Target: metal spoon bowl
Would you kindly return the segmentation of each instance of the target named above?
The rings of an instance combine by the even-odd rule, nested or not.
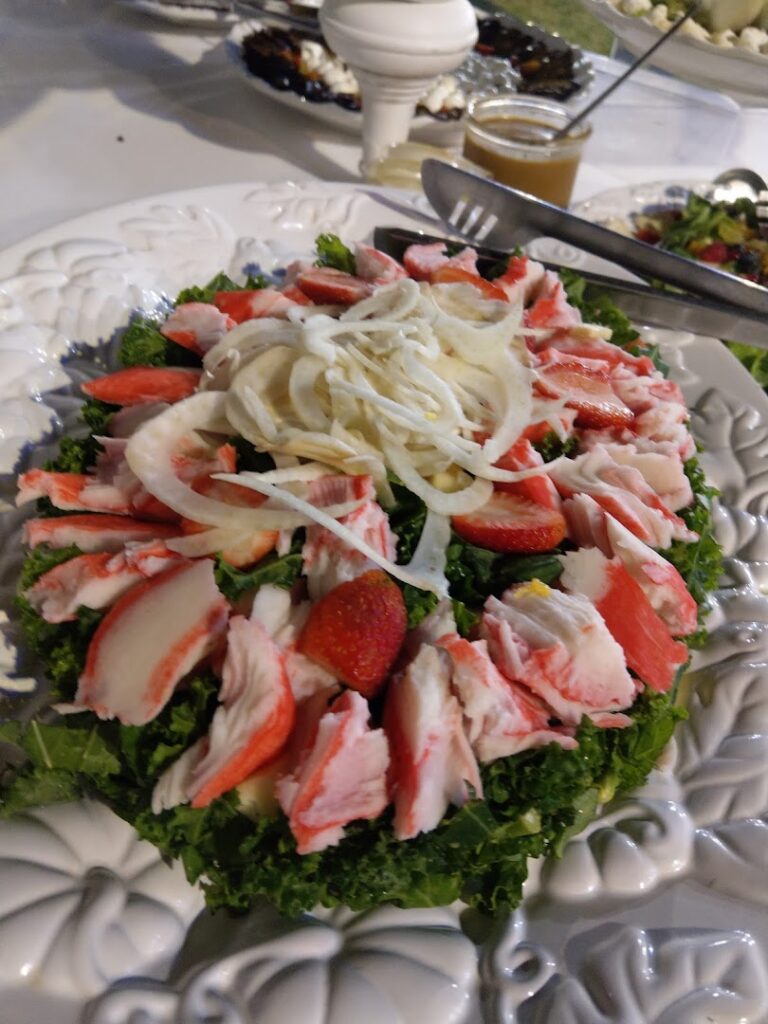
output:
[[[735,168],[724,171],[713,179],[711,191],[709,197],[714,202],[733,202],[740,198],[746,198],[756,202],[760,197],[761,193],[768,191],[768,183],[755,171],[745,168]]]

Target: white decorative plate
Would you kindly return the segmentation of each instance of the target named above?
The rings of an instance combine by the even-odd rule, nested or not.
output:
[[[213,6],[208,7],[191,4],[165,2],[165,0],[118,0],[121,6],[147,14],[158,19],[180,27],[192,27],[200,29],[225,29],[237,22],[238,16],[230,9],[219,9]]]
[[[764,105],[768,100],[768,55],[754,53],[742,48],[720,46],[678,33],[661,47],[649,60],[652,65],[680,78],[727,93],[740,102],[750,105]],[[663,35],[662,31],[641,17],[627,15],[618,10],[607,0],[581,0],[582,5],[613,31],[627,49],[637,56],[649,49]]]
[[[664,353],[694,412],[694,430],[706,447],[705,466],[724,494],[716,525],[728,558],[723,587],[713,599],[712,638],[690,677],[690,716],[646,788],[612,807],[569,845],[561,861],[532,865],[525,902],[511,918],[491,923],[456,906],[431,910],[315,913],[289,923],[264,906],[238,919],[198,912],[200,895],[107,811],[85,803],[53,807],[0,824],[0,1003],[2,1024],[453,1024],[761,1024],[768,1022],[768,603],[768,503],[766,398],[742,367],[713,339],[656,331]],[[0,447],[6,499],[13,493],[10,472],[26,441],[71,423],[77,407],[60,362],[75,344],[82,347],[67,369],[74,378],[92,363],[94,349],[137,307],[151,308],[182,285],[254,263],[269,268],[308,250],[318,231],[339,231],[349,240],[364,237],[375,224],[435,225],[419,219],[423,200],[408,194],[310,182],[283,186],[234,185],[201,189],[125,204],[59,226],[0,254]],[[1,518],[0,605],[9,611],[20,555],[16,512]],[[12,671],[12,648],[5,646],[6,686]]]

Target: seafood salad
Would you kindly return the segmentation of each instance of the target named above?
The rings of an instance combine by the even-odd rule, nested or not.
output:
[[[63,438],[57,459],[20,473],[17,502],[37,510],[24,524],[26,554],[16,612],[47,679],[46,697],[0,726],[7,764],[0,783],[0,815],[89,793],[103,800],[203,884],[210,906],[244,908],[266,895],[286,914],[324,905],[439,905],[458,899],[493,913],[518,903],[529,856],[554,855],[617,793],[642,783],[683,715],[674,697],[691,648],[703,638],[703,608],[719,574],[719,549],[712,535],[709,502],[681,392],[620,312],[521,254],[481,276],[473,249],[450,252],[443,243],[410,246],[401,263],[364,243],[351,250],[333,235],[319,237],[316,260],[295,262],[281,275],[236,283],[225,276],[182,292],[167,316],[135,318],[121,339],[121,368],[83,384],[85,436]]]

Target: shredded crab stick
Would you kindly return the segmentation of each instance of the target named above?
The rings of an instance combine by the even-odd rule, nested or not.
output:
[[[207,559],[194,562],[184,562],[153,578],[140,583],[118,600],[99,625],[90,643],[84,671],[80,678],[75,703],[90,707],[100,718],[116,718],[125,725],[142,725],[153,719],[166,704],[179,680],[213,649],[223,636],[229,613],[228,604],[215,585],[213,561]]]
[[[289,736],[294,723],[295,704],[282,654],[264,627],[257,620],[236,616],[230,622],[227,637],[227,650],[223,667],[219,706],[214,714],[208,734],[205,754],[192,773],[189,795],[193,807],[205,807],[214,799],[233,788],[279,753]]]
[[[429,281],[435,272],[449,266],[477,274],[476,264],[477,254],[475,250],[469,247],[465,248],[455,256],[448,256],[445,243],[440,242],[425,244],[416,244],[408,247],[405,251],[403,258],[403,262],[405,269],[412,278],[418,281]]]
[[[636,445],[609,443],[600,446],[618,464],[632,467],[637,470],[666,507],[674,512],[689,506],[694,499],[690,481],[685,473],[683,461],[674,445],[668,442],[660,442],[659,450],[644,452],[639,450]]]
[[[689,542],[696,540],[698,536],[687,527],[684,521],[668,508],[646,481],[641,472],[633,466],[618,464],[602,446],[598,445],[588,452],[573,459],[563,460],[550,467],[550,475],[561,496],[569,498],[577,494],[587,494],[644,542],[656,548],[668,548],[674,539]]]
[[[150,550],[141,555],[136,551],[91,553],[74,557],[43,574],[23,595],[46,622],[57,623],[76,619],[78,608],[82,606],[92,609],[107,608],[140,581],[158,574],[178,560],[179,556],[167,549],[162,541],[144,546]]]
[[[561,593],[536,580],[508,590],[501,600],[491,596],[486,602],[481,626],[492,660],[506,677],[524,685],[543,700],[563,723],[577,725],[584,714],[619,711],[633,704],[637,691],[636,683],[628,673],[622,648],[613,638],[594,606],[585,597]]]
[[[468,726],[468,738],[479,761],[484,763],[528,749],[554,742],[566,749],[573,749],[578,745],[572,735],[572,730],[554,729],[549,726],[550,709],[522,687],[504,678],[491,660],[485,640],[469,641],[454,633],[441,638],[437,644],[449,653],[452,664],[452,687],[459,697]]]
[[[152,402],[162,402],[175,403],[194,393],[200,384],[201,370],[166,367],[135,366],[117,371],[81,385],[83,391],[90,397],[111,404],[123,406],[131,406]]]
[[[177,550],[187,555],[220,553],[223,560],[236,567],[243,568],[254,564],[275,548],[279,538],[279,532],[262,530],[236,531],[213,529],[189,519],[181,519],[181,526],[185,535],[198,539],[200,546],[195,550],[194,543],[175,542]],[[229,504],[241,507],[259,508],[267,499],[250,489],[210,478],[205,478],[193,486],[195,491]]]
[[[391,746],[390,786],[395,806],[394,830],[397,838],[403,840],[434,829],[443,817],[450,802],[461,807],[469,798],[469,785],[482,798],[482,784],[477,764],[463,728],[461,707],[450,691],[451,667],[447,653],[425,643],[404,671],[390,681],[385,704],[384,724]]]
[[[404,268],[394,259],[380,250],[366,244],[358,243],[355,247],[355,264],[356,276],[377,286],[391,283],[407,276]]]
[[[84,553],[111,551],[120,551],[128,542],[141,542],[178,537],[180,528],[172,524],[138,520],[127,516],[86,513],[73,515],[29,520],[24,524],[23,538],[25,544],[32,548],[44,543],[55,549],[76,545]]]
[[[339,843],[344,835],[344,826],[357,819],[374,819],[380,815],[388,803],[386,776],[389,760],[388,739],[382,729],[370,730],[368,704],[360,694],[348,690],[334,701],[330,709],[319,721],[309,748],[304,751],[293,771],[278,780],[277,793],[281,807],[286,814],[300,854],[316,852]]]
[[[673,640],[666,625],[657,614],[643,591],[627,571],[620,558],[609,559],[596,548],[584,548],[561,557],[564,570],[560,582],[567,592],[582,594],[591,601],[605,622],[611,634],[623,649],[628,666],[654,691],[666,692],[672,687],[677,669],[688,661],[689,653],[685,644]]]
[[[582,319],[580,311],[568,303],[564,287],[558,276],[552,271],[546,270],[536,290],[533,304],[524,312],[525,326],[532,328],[570,329],[581,325]]]
[[[650,547],[641,541],[619,521],[609,514],[587,495],[578,495],[563,504],[572,539],[580,546],[596,546],[608,557],[619,556],[627,571],[641,588],[655,610],[667,625],[673,636],[683,636],[695,632],[698,627],[698,606],[677,569],[668,561]]]
[[[222,339],[225,334],[235,326],[236,321],[213,304],[197,302],[191,302],[178,305],[161,326],[160,333],[170,340],[202,356]]]
[[[319,507],[357,500],[364,501],[357,509],[337,521],[391,562],[395,560],[397,539],[390,527],[387,515],[376,501],[372,477],[368,475],[350,476],[335,474],[319,478],[309,485],[308,501]],[[305,542],[302,549],[303,572],[306,577],[310,598],[320,598],[342,582],[347,582],[376,566],[361,551],[348,545],[333,532],[316,523],[307,528]]]

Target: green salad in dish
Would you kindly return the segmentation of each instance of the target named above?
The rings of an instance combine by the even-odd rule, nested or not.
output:
[[[647,214],[638,214],[632,219],[636,238],[684,256],[712,265],[768,288],[768,241],[761,235],[755,202],[746,198],[739,199],[732,203],[713,202],[692,192],[684,208],[663,210]],[[726,342],[731,350],[763,388],[768,387],[768,351],[745,344]]]
[[[720,575],[720,551],[712,532],[709,488],[698,465],[683,397],[624,316],[569,274],[562,279],[518,254],[490,280],[480,275],[473,250],[450,253],[442,243],[411,246],[400,263],[372,248],[321,235],[315,255],[270,278],[217,279],[183,291],[164,316],[137,316],[122,334],[119,369],[84,383],[83,436],[63,438],[56,458],[19,474],[17,503],[30,506],[16,612],[44,678],[31,716],[18,696],[17,715],[1,724],[0,816],[89,795],[103,801],[203,886],[209,906],[243,910],[264,895],[288,915],[316,906],[440,906],[458,899],[493,914],[518,904],[530,857],[556,856],[607,802],[643,783],[684,714],[675,697],[692,648],[703,641],[707,595]]]

